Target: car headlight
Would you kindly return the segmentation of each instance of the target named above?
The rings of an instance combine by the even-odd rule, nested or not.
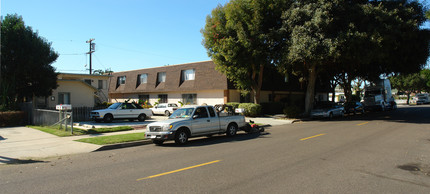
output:
[[[173,125],[169,124],[171,125],[168,124],[163,126],[163,131],[168,131],[172,129],[173,127]]]

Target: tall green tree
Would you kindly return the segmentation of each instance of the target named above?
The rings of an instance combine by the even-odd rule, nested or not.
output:
[[[201,31],[204,37],[203,44],[207,50],[209,55],[216,65],[217,70],[225,74],[229,80],[233,82],[238,89],[245,91],[251,91],[254,98],[254,103],[259,103],[260,92],[263,80],[264,69],[277,64],[276,56],[280,54],[281,43],[278,31],[282,24],[281,19],[282,12],[289,7],[291,0],[233,0],[224,5],[220,5],[212,11],[211,15],[206,18],[206,25]]]
[[[306,79],[307,83],[305,102],[305,113],[309,113],[312,108],[315,94],[315,88],[317,76],[323,69],[327,70],[332,67],[334,59],[338,54],[338,43],[336,39],[336,25],[333,21],[334,13],[337,8],[337,1],[323,0],[316,1],[310,0],[303,0],[299,1],[295,1],[289,9],[285,11],[282,17],[283,21],[283,26],[281,30],[284,34],[286,45],[283,49],[284,55],[280,69],[284,72],[292,71],[302,75]]]
[[[393,88],[397,89],[399,92],[404,93],[407,95],[407,104],[409,104],[410,99],[410,95],[413,93],[419,93],[425,87],[426,81],[420,74],[421,73],[415,73],[411,74],[399,75],[391,77],[389,79]]]
[[[5,109],[11,109],[16,108],[17,103],[23,102],[27,98],[29,99],[35,96],[47,96],[51,94],[53,89],[57,88],[57,75],[54,68],[50,65],[57,59],[58,55],[53,49],[48,41],[38,35],[38,33],[33,31],[31,27],[25,25],[22,17],[15,14],[13,15],[7,15],[2,22],[1,27],[1,61],[0,92],[1,90],[0,105]]]
[[[330,74],[338,75],[348,101],[352,98],[351,86],[354,79],[361,78],[372,80],[378,79],[381,74],[418,72],[428,57],[429,34],[427,30],[420,29],[420,25],[425,21],[422,5],[414,1],[410,2],[405,0],[393,1],[371,1],[363,0],[359,1],[341,0],[297,0],[292,7],[283,13],[283,28],[281,29],[285,34],[287,44],[284,48],[284,59],[280,70],[298,72],[307,79],[308,84],[305,102],[305,110],[308,114],[313,105],[316,78],[320,72],[330,72]]]

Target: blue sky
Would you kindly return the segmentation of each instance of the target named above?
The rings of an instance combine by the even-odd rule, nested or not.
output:
[[[89,56],[85,53],[89,51],[88,39],[95,38],[96,50],[92,58],[92,68],[105,70],[109,68],[115,72],[170,65],[210,60],[205,49],[202,44],[202,37],[200,30],[204,27],[206,18],[217,5],[224,4],[229,0],[87,0],[1,0],[1,15],[17,14],[22,16],[26,25],[31,27],[51,43],[54,50],[60,54],[56,62],[52,64],[59,72],[80,73],[88,73],[89,65]]]
[[[114,71],[122,71],[169,65],[209,60],[206,50],[202,45],[202,37],[200,30],[204,27],[206,16],[219,4],[225,4],[228,0],[166,0],[162,1],[150,0],[42,0],[35,1],[30,0],[1,0],[1,16],[17,13],[22,16],[26,25],[31,27],[50,42],[55,51],[60,54],[56,62],[52,64],[59,72],[80,73],[88,73],[89,63],[89,56],[85,53],[89,51],[89,44],[85,42],[91,38],[95,38],[96,50],[92,58],[92,69],[105,69],[110,68]]]

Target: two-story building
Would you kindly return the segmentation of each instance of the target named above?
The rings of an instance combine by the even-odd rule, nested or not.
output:
[[[109,94],[110,102],[122,102],[128,100],[139,102],[139,100],[146,101],[152,104],[158,101],[161,103],[178,103],[179,101],[185,104],[207,104],[212,105],[230,102],[251,102],[252,96],[244,97],[224,75],[216,70],[213,61],[199,62],[143,69],[113,73],[110,81]],[[265,78],[262,89],[260,99],[261,102],[278,102],[282,101],[287,103],[301,105],[304,101],[304,88],[302,83],[292,76],[288,77],[282,76],[275,70],[266,69],[265,72]],[[318,100],[327,100],[327,93],[316,92]]]

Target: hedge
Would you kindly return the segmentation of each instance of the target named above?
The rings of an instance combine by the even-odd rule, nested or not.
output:
[[[239,104],[238,108],[243,108],[244,110],[244,114],[245,116],[249,116],[253,117],[257,116],[261,114],[261,105],[252,103],[242,103],[240,104]]]
[[[8,111],[4,112],[0,112],[0,127],[7,127],[14,126],[18,126],[22,124],[25,117],[25,112],[23,111]]]

